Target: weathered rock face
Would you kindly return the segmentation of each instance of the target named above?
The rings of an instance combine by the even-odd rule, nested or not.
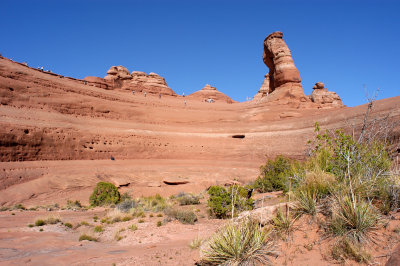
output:
[[[218,91],[215,87],[213,87],[208,84],[206,84],[206,86],[202,88],[202,89],[187,96],[188,98],[193,99],[198,99],[206,102],[210,100],[215,101],[223,101],[229,103],[231,103],[236,102],[228,96],[223,93]]]
[[[310,96],[311,101],[320,105],[319,108],[331,108],[342,107],[343,105],[341,98],[338,96],[336,92],[332,92],[327,90],[325,87],[324,83],[320,82],[318,82],[314,85],[312,94]]]
[[[259,100],[263,98],[264,97],[268,96],[272,91],[270,89],[270,81],[269,74],[266,74],[263,82],[258,92],[257,93],[253,98],[253,100]]]
[[[107,76],[103,79],[106,81],[114,88],[118,88],[126,90],[134,90],[134,91],[160,94],[167,95],[171,95],[175,96],[176,94],[173,90],[169,88],[164,78],[155,73],[151,73],[147,75],[145,72],[135,71],[134,70],[131,74],[128,69],[122,66],[112,66],[107,72]]]
[[[269,90],[271,93],[268,98],[272,100],[289,99],[294,99],[303,101],[307,101],[302,88],[300,75],[299,72],[295,66],[290,51],[288,47],[282,38],[284,34],[281,32],[274,32],[267,37],[264,42],[263,62],[269,67]]]
[[[128,69],[122,66],[112,66],[107,72],[107,76],[103,79],[110,80],[121,79],[123,80],[130,79],[132,78]]]

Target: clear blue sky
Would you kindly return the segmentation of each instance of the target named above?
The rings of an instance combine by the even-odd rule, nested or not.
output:
[[[348,107],[365,103],[364,84],[370,93],[380,88],[379,99],[400,95],[400,2],[395,0],[329,1],[236,1],[232,0],[172,1],[165,0],[141,1],[62,0],[38,1],[1,0],[0,9],[0,51],[2,55],[17,61],[27,61],[32,67],[43,66],[57,73],[78,78],[89,76],[104,76],[111,65],[122,65],[133,71],[155,72],[163,76],[175,92],[189,94],[209,83],[238,101],[243,101],[257,92],[268,69],[262,61],[263,40],[271,32],[282,31],[301,75],[303,87],[306,94],[310,94],[315,81],[323,81],[329,90],[336,91]]]

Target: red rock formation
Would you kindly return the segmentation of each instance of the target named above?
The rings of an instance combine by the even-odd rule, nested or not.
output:
[[[208,84],[206,84],[206,86],[200,90],[191,94],[187,96],[190,99],[198,99],[202,101],[206,101],[210,100],[215,101],[221,101],[229,103],[231,103],[236,102],[233,100],[228,96],[223,93],[218,91],[215,87],[213,87]]]
[[[304,101],[308,101],[302,89],[300,74],[295,66],[290,51],[288,47],[282,38],[284,34],[281,32],[274,32],[267,37],[264,42],[263,62],[269,67],[269,80],[270,78],[269,86],[271,93],[269,97],[270,100],[280,100],[286,98]]]
[[[310,95],[310,99],[315,103],[319,104],[319,108],[328,108],[343,107],[343,104],[341,99],[337,94],[336,92],[332,92],[327,90],[322,82],[318,82],[314,85],[312,94]]]
[[[134,71],[130,74],[128,69],[122,66],[112,66],[107,72],[107,76],[103,79],[112,85],[109,85],[114,88],[119,88],[125,90],[131,90],[140,92],[144,91],[148,93],[151,93],[167,95],[176,96],[176,93],[170,88],[168,86],[164,78],[153,72],[147,75],[146,72]]]
[[[254,95],[253,100],[260,100],[265,97],[269,95],[272,91],[270,89],[270,83],[269,74],[266,74],[263,82],[259,90],[255,96]]]

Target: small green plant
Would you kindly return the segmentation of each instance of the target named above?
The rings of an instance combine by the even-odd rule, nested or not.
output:
[[[39,219],[35,221],[35,226],[42,226],[46,224],[46,222],[44,221],[45,220]]]
[[[201,238],[197,237],[195,238],[189,243],[189,247],[192,249],[198,249],[201,245],[203,242],[203,240]]]
[[[149,216],[151,218],[155,216],[151,213]]]
[[[30,228],[34,227],[34,224],[29,224],[28,227],[30,227]]]
[[[26,208],[21,204],[18,204],[14,205],[13,209],[26,210]]]
[[[64,223],[64,227],[65,226],[69,228],[72,228],[73,226],[71,223],[67,222],[68,223]]]
[[[157,224],[157,228],[158,227],[162,226],[162,221],[157,221],[156,226]]]
[[[38,231],[43,232],[44,231],[43,228],[39,228],[41,229]]]
[[[297,192],[296,196],[297,202],[295,209],[298,214],[308,214],[314,216],[317,214],[318,207],[317,203],[318,199],[317,193],[314,191],[307,189],[303,190],[301,190]]]
[[[157,216],[158,217],[163,217],[163,214],[162,213],[158,213]]]
[[[214,265],[265,265],[270,263],[268,256],[275,255],[274,246],[269,236],[269,232],[260,227],[255,221],[249,220],[238,223],[240,224],[230,223],[213,235],[207,246],[203,251],[204,255],[202,260],[206,263]]]
[[[140,198],[138,202],[138,206],[139,205],[144,209],[142,210],[156,212],[162,211],[166,208],[168,207],[167,200],[159,195],[159,194],[154,195],[156,196],[142,197]]]
[[[120,194],[116,186],[111,183],[103,182],[99,182],[94,189],[92,194],[89,199],[91,205],[94,206],[100,206],[110,204],[115,204],[119,203],[120,199]]]
[[[132,225],[128,227],[131,231],[135,231],[139,228],[134,224],[132,224]]]
[[[187,210],[168,209],[165,212],[168,217],[175,219],[179,221],[184,224],[193,224],[198,220],[197,217],[194,212]]]
[[[249,210],[253,209],[253,200],[248,197],[249,191],[245,188],[240,186],[234,185],[227,189],[221,186],[212,186],[208,191],[209,197],[208,202],[209,211],[211,216],[218,218],[227,218],[235,216],[242,211]]]
[[[82,234],[79,238],[79,241],[81,241],[85,240],[97,242],[98,240],[97,238],[86,234]]]
[[[284,238],[285,238],[289,237],[294,230],[294,224],[298,217],[293,218],[290,212],[290,210],[288,206],[286,206],[284,214],[280,208],[278,208],[276,216],[272,219],[272,224],[274,228],[274,230],[278,233]]]
[[[139,218],[138,223],[144,223],[146,221],[144,219],[140,219]]]
[[[80,225],[85,226],[89,226],[89,223],[85,221],[82,221],[80,224]]]
[[[103,232],[104,230],[102,226],[95,226],[94,228],[94,232]]]
[[[132,216],[128,215],[127,215],[123,217],[122,220],[124,222],[132,220]]]

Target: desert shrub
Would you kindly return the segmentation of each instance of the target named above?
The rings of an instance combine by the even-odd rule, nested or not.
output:
[[[158,213],[157,216],[158,217],[163,217],[163,214],[162,213]]]
[[[16,209],[22,210],[26,210],[26,208],[21,204],[17,204],[13,206],[14,211]]]
[[[175,198],[179,203],[181,206],[186,205],[193,205],[200,204],[200,197],[192,194],[186,193],[182,192],[184,193],[179,193]]]
[[[165,212],[168,217],[175,219],[179,221],[184,224],[193,224],[198,220],[197,217],[194,212],[186,210],[168,209],[166,209]]]
[[[156,212],[163,211],[166,207],[167,209],[168,205],[166,199],[162,197],[158,194],[154,195],[156,196],[142,197],[139,200],[139,205],[146,211],[151,211]]]
[[[207,203],[209,208],[210,215],[219,218],[226,218],[230,217],[235,216],[242,211],[249,210],[253,209],[253,200],[250,198],[248,198],[249,192],[246,188],[239,186],[235,185],[226,189],[221,186],[213,186],[208,190],[209,198]]]
[[[42,226],[46,224],[46,223],[43,219],[39,219],[35,221],[35,226]]]
[[[124,212],[128,212],[131,209],[136,207],[137,205],[136,201],[135,200],[127,199],[123,201],[116,206],[117,209]]]
[[[270,263],[268,256],[275,255],[273,248],[273,243],[269,237],[269,232],[260,227],[257,223],[251,220],[246,220],[236,224],[231,222],[213,235],[203,250],[203,262],[213,265],[265,265]]]
[[[116,186],[111,183],[103,182],[99,182],[94,189],[94,190],[89,200],[91,205],[94,206],[100,206],[108,204],[117,204],[120,200],[120,194]]]
[[[34,228],[34,224],[28,224],[28,227],[32,228],[33,226]]]
[[[123,217],[122,220],[124,222],[132,220],[133,217],[129,215],[127,215]]]
[[[157,228],[158,227],[162,226],[162,221],[157,221],[156,226],[157,224]]]
[[[76,200],[75,201],[67,200],[67,209],[71,209],[82,208],[82,203],[81,205],[80,201]]]
[[[86,234],[82,234],[79,238],[79,241],[81,241],[85,240],[97,242],[98,240],[97,238]]]
[[[95,226],[93,230],[95,231],[93,232],[103,232],[104,230],[102,226]]]
[[[140,219],[139,218],[138,223],[144,223],[146,221],[144,219]]]
[[[333,209],[332,219],[329,225],[331,232],[335,235],[344,236],[349,237],[355,240],[360,241],[368,240],[369,238],[368,233],[376,229],[379,222],[379,216],[372,205],[364,200],[349,196],[345,196],[343,197],[338,197],[336,206],[334,210]]]
[[[57,217],[48,217],[45,221],[46,224],[56,224],[62,221]]]
[[[67,222],[63,224],[65,225],[63,226],[69,227],[67,228],[72,228],[73,226],[71,223]]]
[[[132,199],[132,197],[126,192],[122,194],[121,197],[121,202],[127,201]]]
[[[354,260],[358,262],[367,264],[369,263],[371,259],[371,255],[362,247],[360,243],[352,241],[351,239],[346,238],[342,238],[333,245],[331,252],[333,259],[337,260],[342,263],[347,259],[349,259]]]
[[[298,174],[300,174],[296,172],[302,172],[302,170],[299,163],[295,161],[282,156],[278,156],[273,160],[268,160],[266,164],[260,167],[260,176],[256,180],[253,187],[261,192],[281,191],[279,190],[288,191],[290,182],[289,179]]]

